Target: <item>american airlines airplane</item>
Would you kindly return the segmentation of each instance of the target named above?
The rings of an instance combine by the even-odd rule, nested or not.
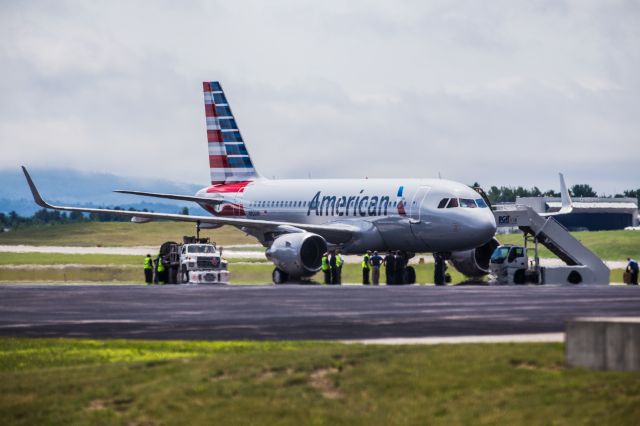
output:
[[[367,250],[388,251],[400,250],[410,257],[419,252],[441,253],[462,273],[473,278],[488,274],[490,256],[499,243],[495,238],[496,222],[487,200],[475,190],[464,184],[444,179],[307,179],[271,180],[258,175],[219,82],[203,82],[211,184],[192,196],[124,190],[115,191],[129,194],[195,202],[210,212],[212,216],[196,216],[50,205],[41,197],[27,170],[23,170],[35,200],[41,207],[59,210],[101,213],[131,216],[134,223],[164,220],[194,222],[198,227],[209,228],[231,225],[253,236],[267,248],[266,255],[276,266],[272,276],[275,283],[307,279],[320,270],[322,254],[329,249],[338,249],[347,254],[361,254]]]

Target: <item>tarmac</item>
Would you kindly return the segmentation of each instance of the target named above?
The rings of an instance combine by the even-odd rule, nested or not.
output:
[[[188,285],[177,286],[0,284],[0,336],[164,339],[240,340],[244,339],[277,340],[329,339],[355,342],[394,343],[489,341],[489,336],[497,336],[498,341],[515,341],[507,336],[531,337],[530,341],[557,341],[562,339],[566,321],[576,317],[603,316],[637,316],[640,311],[640,288],[627,286],[517,286],[501,287],[479,286],[381,286],[259,285],[202,286]]]

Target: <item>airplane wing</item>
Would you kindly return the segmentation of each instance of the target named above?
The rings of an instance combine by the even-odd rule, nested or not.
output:
[[[171,194],[157,193],[139,191],[121,190],[114,190],[113,192],[128,194],[145,196],[168,199],[188,201],[199,203],[212,204],[219,204],[225,201],[221,198],[215,198],[192,196]]]
[[[356,227],[345,224],[317,225],[252,219],[206,216],[193,216],[178,214],[174,214],[106,209],[63,206],[52,205],[43,199],[25,167],[21,166],[35,201],[41,207],[55,210],[76,211],[90,213],[107,213],[122,216],[132,217],[133,221],[144,222],[139,219],[156,220],[162,220],[229,225],[265,232],[288,233],[306,231],[316,233],[332,243],[337,244],[348,242],[360,230]]]

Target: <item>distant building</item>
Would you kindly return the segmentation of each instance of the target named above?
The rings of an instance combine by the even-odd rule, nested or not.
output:
[[[633,198],[573,198],[573,211],[568,214],[555,216],[555,219],[568,229],[572,231],[583,230],[591,230],[589,231],[623,229],[629,226],[638,226],[638,210],[637,199]],[[529,206],[539,213],[547,213],[559,211],[561,207],[561,198],[549,197],[517,197],[516,204]]]

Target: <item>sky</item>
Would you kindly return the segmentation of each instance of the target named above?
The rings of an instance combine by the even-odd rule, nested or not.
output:
[[[568,184],[589,183],[600,193],[610,194],[640,187],[640,1],[607,0],[473,1],[243,1],[1,1],[0,9],[0,170],[24,165],[35,168],[68,168],[136,177],[157,177],[206,185],[209,177],[201,81],[220,80],[258,172],[269,178],[441,177],[484,186],[501,185],[558,189],[557,172],[564,172]]]

